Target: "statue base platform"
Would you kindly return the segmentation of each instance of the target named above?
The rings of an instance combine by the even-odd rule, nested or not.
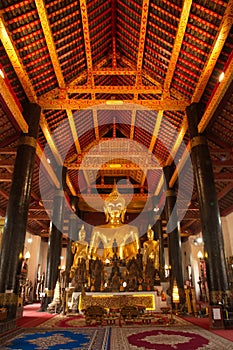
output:
[[[108,293],[101,292],[87,293],[83,294],[80,292],[73,292],[71,301],[69,307],[71,309],[75,309],[81,311],[85,309],[89,306],[100,306],[104,308],[111,309],[120,309],[124,306],[135,306],[142,307],[147,310],[161,312],[161,308],[167,307],[166,301],[162,301],[160,296],[157,295],[157,292],[152,291],[148,292],[130,292]]]

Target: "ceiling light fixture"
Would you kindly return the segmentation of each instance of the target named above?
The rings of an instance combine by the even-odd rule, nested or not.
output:
[[[0,69],[0,75],[4,80],[5,76],[4,73],[2,69]]]
[[[225,76],[224,72],[222,72],[219,77],[219,82],[221,82],[224,78],[224,74]]]
[[[106,103],[108,105],[123,105],[123,101],[121,100],[107,100]]]
[[[117,164],[111,164],[110,165],[109,164],[110,168],[115,168],[113,169],[120,168],[121,168],[121,164],[119,164],[115,163]]]

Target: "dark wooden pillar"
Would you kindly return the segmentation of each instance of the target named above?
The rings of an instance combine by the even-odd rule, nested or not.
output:
[[[29,205],[35,159],[38,132],[41,108],[36,104],[28,104],[24,106],[23,115],[28,125],[28,133],[20,135],[12,178],[12,182],[5,219],[5,223],[3,235],[0,262],[0,306],[7,308],[7,320],[13,320],[16,316],[19,287],[19,277],[21,270],[26,230]]]
[[[60,259],[62,246],[62,235],[63,225],[64,203],[64,193],[63,189],[56,189],[54,194],[54,198],[52,220],[50,230],[48,249],[46,274],[45,289],[46,296],[42,304],[42,309],[45,310],[50,302],[53,300],[54,292],[57,280],[58,280],[59,274]],[[63,177],[65,177],[65,170],[63,173]]]
[[[200,208],[200,215],[202,227],[202,232],[204,243],[204,257],[206,264],[207,280],[210,296],[210,304],[217,304],[218,297],[224,295],[229,289],[225,256],[224,251],[224,245],[222,233],[222,229],[217,197],[214,180],[214,176],[212,166],[210,155],[206,138],[204,135],[198,133],[198,125],[204,110],[203,106],[197,103],[193,103],[186,109],[188,120],[189,128],[191,139],[191,156],[197,188],[198,199]]]
[[[164,247],[164,242],[163,235],[162,220],[161,215],[157,213],[159,213],[159,206],[158,208],[159,202],[159,198],[155,195],[152,199],[152,203],[153,209],[152,207],[154,223],[153,228],[153,229],[155,233],[155,239],[160,241],[159,242],[159,268],[160,280],[162,283],[165,279],[165,266]]]
[[[166,191],[166,196],[165,211],[167,223],[168,244],[169,258],[169,265],[171,266],[170,275],[170,282],[171,292],[174,285],[175,279],[179,290],[180,301],[182,304],[185,300],[184,293],[184,285],[182,264],[181,241],[178,229],[178,217],[176,207],[176,192],[174,188],[170,188],[169,184],[171,177],[173,174],[174,170],[173,166],[167,166],[163,168],[167,188]]]
[[[70,204],[71,202],[71,207],[73,211],[70,215],[69,220],[68,239],[66,255],[66,287],[68,287],[70,281],[69,277],[71,268],[73,263],[73,255],[71,247],[72,247],[72,243],[77,240],[78,240],[78,230],[79,224],[78,213],[79,215],[78,202],[79,198],[77,197],[71,197]]]

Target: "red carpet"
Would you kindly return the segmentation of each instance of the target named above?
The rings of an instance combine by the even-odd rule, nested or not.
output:
[[[46,312],[38,312],[38,311],[40,308],[40,304],[38,303],[39,304],[34,304],[28,305],[24,307],[23,315],[24,316],[18,319],[17,320],[17,327],[29,328],[38,326],[39,325],[42,323],[55,316],[54,314],[50,314]]]
[[[209,318],[207,317],[201,318],[190,316],[186,317],[183,317],[185,320],[192,323],[215,334],[233,342],[233,329],[221,329],[217,330],[213,329],[210,328]]]

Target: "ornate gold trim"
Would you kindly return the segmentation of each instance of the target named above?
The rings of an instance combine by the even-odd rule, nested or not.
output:
[[[23,136],[20,137],[18,144],[18,146],[23,145],[28,145],[36,149],[37,145],[37,140],[33,137],[23,135]]]
[[[190,142],[191,142],[191,149],[199,145],[207,145],[207,141],[205,137],[206,136],[199,135],[194,137],[193,137]]]
[[[47,297],[53,297],[54,295],[54,290],[48,290],[46,291]]]

